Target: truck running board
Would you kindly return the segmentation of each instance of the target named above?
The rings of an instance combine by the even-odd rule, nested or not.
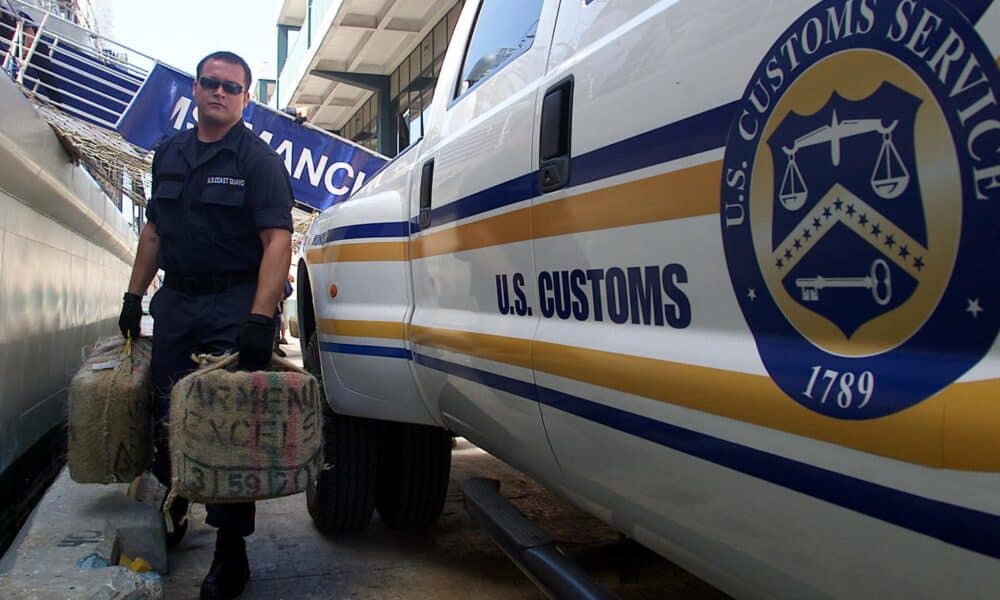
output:
[[[563,553],[549,534],[538,527],[499,494],[499,480],[472,477],[463,484],[466,509],[472,517],[501,549],[548,597],[559,600],[570,599],[607,600],[618,598],[615,594],[601,587]]]

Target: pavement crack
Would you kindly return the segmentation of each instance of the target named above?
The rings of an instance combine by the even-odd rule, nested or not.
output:
[[[356,571],[356,569],[346,569],[317,573],[310,573],[304,574],[298,573],[285,575],[265,576],[259,576],[255,575],[252,577],[253,581],[263,582],[264,581],[275,582],[287,580],[296,580],[306,578],[339,577],[345,577]],[[398,567],[366,567],[366,573],[380,573],[390,571]]]

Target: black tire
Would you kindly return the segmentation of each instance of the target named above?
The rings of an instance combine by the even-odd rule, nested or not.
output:
[[[376,421],[335,414],[326,401],[324,392],[323,403],[323,446],[325,466],[316,480],[306,490],[307,507],[317,529],[328,534],[362,531],[370,522],[374,510],[376,493],[376,473],[378,454]],[[324,390],[320,371],[318,335],[314,332],[309,340],[304,357],[304,367],[320,380],[320,389]]]
[[[441,515],[448,490],[452,450],[450,433],[437,427],[387,422],[381,422],[380,430],[379,476],[377,486],[376,506],[383,522],[392,529],[423,529],[435,523]]]

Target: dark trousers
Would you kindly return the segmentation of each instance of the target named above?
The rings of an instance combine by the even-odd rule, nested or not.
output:
[[[169,420],[169,405],[170,391],[174,383],[194,370],[196,366],[191,359],[192,354],[221,354],[236,348],[236,341],[242,325],[250,313],[256,288],[256,283],[233,285],[219,293],[189,294],[170,288],[162,287],[154,296],[150,304],[150,312],[154,319],[154,329],[151,362],[151,375],[155,393],[156,451],[154,457],[153,473],[159,481],[170,488],[171,482],[167,427]],[[255,519],[255,506],[253,502],[230,504],[208,504],[206,523],[229,533],[246,537],[254,531]]]

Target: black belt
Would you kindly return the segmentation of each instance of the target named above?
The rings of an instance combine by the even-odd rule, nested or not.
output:
[[[258,279],[258,272],[247,272],[220,274],[194,275],[185,276],[168,273],[164,276],[163,286],[189,294],[198,294],[217,293],[235,285],[252,283],[256,283]]]

